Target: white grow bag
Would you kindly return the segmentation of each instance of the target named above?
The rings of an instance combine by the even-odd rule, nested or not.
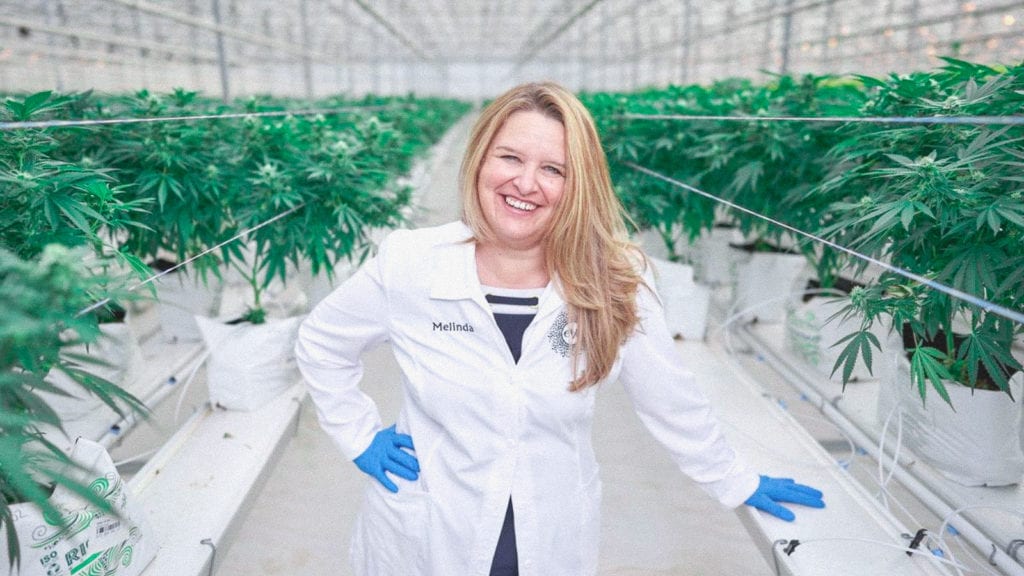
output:
[[[672,337],[679,336],[688,340],[703,340],[705,336],[711,292],[709,288],[698,284],[694,281],[694,270],[691,266],[668,261],[650,258],[654,272],[657,291],[663,303],[666,322]]]
[[[158,299],[157,310],[163,336],[167,342],[199,342],[202,337],[196,324],[195,316],[210,316],[216,314],[220,301],[222,286],[211,277],[211,284],[205,286],[198,277],[181,271],[176,271],[162,277],[155,281]]]
[[[230,410],[251,411],[257,409],[287,390],[298,381],[299,375],[293,351],[299,325],[303,316],[277,320],[267,320],[264,324],[254,325],[248,323],[229,325],[219,321],[195,317],[210,355],[207,364],[207,379],[211,404]]]
[[[80,344],[67,347],[65,352],[96,358],[102,363],[80,366],[83,370],[108,381],[138,397],[142,392],[139,388],[141,371],[144,363],[143,352],[129,322],[100,324],[101,337],[87,346]],[[103,436],[120,417],[96,396],[89,393],[60,370],[52,370],[45,379],[70,395],[65,396],[43,392],[39,394],[61,417],[64,432],[69,440],[81,437],[96,440]]]
[[[782,323],[785,319],[786,311],[792,301],[799,297],[795,289],[796,282],[805,268],[807,261],[803,255],[795,254],[755,252],[749,255],[749,259],[737,265],[736,290],[732,312],[743,322],[757,321],[767,323]]]
[[[1021,446],[1022,420],[1020,401],[1024,386],[1024,373],[1017,372],[1010,380],[1010,389],[1016,401],[1011,401],[1005,392],[976,390],[951,382],[945,382],[953,408],[930,389],[924,404],[910,381],[909,362],[900,358],[895,382],[882,382],[879,394],[877,416],[882,426],[888,420],[887,444],[894,441],[898,427],[902,426],[903,445],[948,478],[964,486],[1004,486],[1024,481],[1024,453]]]
[[[141,508],[136,503],[105,449],[97,443],[84,439],[78,439],[69,457],[85,469],[68,468],[66,475],[89,488],[119,511],[120,517],[106,513],[63,486],[56,486],[48,501],[60,512],[60,519],[44,517],[40,508],[29,502],[11,505],[14,528],[19,536],[20,570],[15,567],[10,576],[69,575],[139,576],[155,556],[159,546]],[[0,526],[0,566],[9,567],[5,528]]]

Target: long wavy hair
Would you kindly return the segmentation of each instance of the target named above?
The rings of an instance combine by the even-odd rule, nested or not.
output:
[[[577,336],[572,348],[573,374],[570,390],[579,391],[598,383],[608,376],[616,360],[619,349],[639,323],[635,294],[642,282],[640,266],[646,265],[644,258],[629,239],[625,212],[613,189],[606,158],[591,114],[574,94],[553,82],[525,83],[512,88],[486,106],[472,130],[462,163],[459,181],[464,221],[473,232],[475,241],[487,243],[495,237],[486,220],[476,191],[481,165],[494,138],[511,114],[532,110],[560,122],[564,126],[567,167],[564,192],[545,237],[546,266],[568,307],[569,320],[577,324]]]

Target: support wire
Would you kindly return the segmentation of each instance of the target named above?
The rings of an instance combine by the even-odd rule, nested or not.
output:
[[[939,283],[907,270],[882,261],[797,228],[696,188],[632,162],[624,162],[626,166],[645,174],[698,194],[734,209],[758,218],[789,231],[870,263],[958,299],[974,305],[989,313],[994,314],[1024,325],[1024,314],[974,296],[957,289]]]

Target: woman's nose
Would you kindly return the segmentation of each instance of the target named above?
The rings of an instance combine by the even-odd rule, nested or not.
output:
[[[533,168],[529,166],[523,166],[516,179],[516,185],[520,193],[525,195],[537,191],[538,182]]]

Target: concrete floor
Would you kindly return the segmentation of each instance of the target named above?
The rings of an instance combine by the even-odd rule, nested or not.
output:
[[[641,425],[621,388],[609,387],[599,392],[595,418],[595,446],[601,466],[604,485],[601,575],[655,575],[700,574],[735,575],[768,574],[772,573],[734,513],[720,506],[682,475]],[[303,409],[298,431],[226,552],[219,552],[217,576],[288,575],[298,574],[343,576],[351,573],[347,565],[348,540],[367,477],[341,455],[320,429],[309,402]],[[472,117],[457,125],[436,152],[422,188],[414,221],[419,226],[451,221],[458,216],[457,173]],[[398,409],[398,369],[387,346],[368,355],[364,389],[377,400],[384,415],[393,419]]]

